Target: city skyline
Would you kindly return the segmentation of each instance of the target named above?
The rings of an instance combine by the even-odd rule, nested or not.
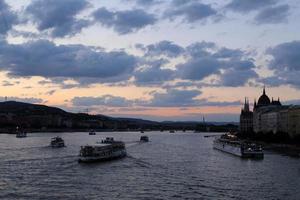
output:
[[[297,20],[300,15],[296,0],[239,1],[235,0],[221,1],[198,1],[122,0],[110,2],[95,0],[67,0],[59,2],[52,0],[20,0],[12,2],[0,0],[1,22],[0,64],[1,70],[1,100],[14,100],[58,106],[69,111],[77,112],[89,109],[92,114],[97,113],[115,116],[137,117],[154,120],[202,120],[203,114],[209,121],[238,121],[241,107],[245,96],[253,103],[260,94],[265,84],[268,95],[276,99],[279,97],[283,104],[300,104],[300,97],[298,76],[300,72],[300,32]]]

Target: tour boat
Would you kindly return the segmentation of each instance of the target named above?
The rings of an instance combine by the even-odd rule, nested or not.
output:
[[[89,135],[96,135],[96,132],[93,130],[92,129],[89,133]]]
[[[221,151],[225,152],[244,158],[263,158],[264,156],[263,150],[261,146],[256,144],[242,141],[237,139],[236,135],[226,134],[219,137],[221,138],[216,138],[213,143],[213,147]]]
[[[52,138],[50,144],[50,146],[54,148],[65,147],[65,145],[64,140],[60,137],[57,136],[57,137]]]
[[[18,138],[23,138],[27,137],[27,133],[24,131],[17,131],[16,136]]]
[[[141,136],[140,139],[141,142],[149,142],[149,140],[148,136]]]
[[[99,162],[103,161],[112,160],[125,157],[127,155],[125,147],[125,143],[121,141],[115,141],[113,138],[109,137],[99,143],[92,145],[81,146],[78,162],[82,162],[86,163],[93,162]]]

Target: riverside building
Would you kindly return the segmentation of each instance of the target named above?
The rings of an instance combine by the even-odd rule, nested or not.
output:
[[[280,133],[288,134],[292,139],[296,136],[300,136],[300,106],[290,105],[282,105],[279,98],[275,101],[272,97],[272,100],[268,97],[264,87],[263,92],[256,103],[256,99],[254,102],[253,113],[249,108],[249,102],[246,98],[245,102],[244,107],[241,112],[240,119],[240,133],[250,133],[252,132],[257,133],[271,133],[275,134]]]

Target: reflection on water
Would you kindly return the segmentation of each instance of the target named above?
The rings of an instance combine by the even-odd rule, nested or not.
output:
[[[263,160],[246,160],[212,149],[212,138],[204,138],[203,134],[185,133],[177,133],[173,134],[156,132],[147,133],[150,139],[150,143],[135,143],[140,137],[140,133],[98,133],[94,136],[90,136],[86,133],[58,133],[28,134],[27,138],[19,139],[12,135],[0,135],[0,199],[130,199],[300,199],[300,159],[293,158],[267,152]],[[120,160],[93,164],[77,164],[77,156],[81,145],[90,144],[100,140],[107,136],[112,136],[127,143],[128,157]],[[66,143],[66,148],[53,149],[49,147],[50,139],[57,135],[62,136]]]

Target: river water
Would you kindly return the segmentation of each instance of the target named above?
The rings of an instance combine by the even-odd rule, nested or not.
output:
[[[142,144],[133,142],[139,140],[141,134],[136,132],[111,133],[98,133],[94,136],[90,136],[86,133],[40,133],[28,134],[28,138],[17,138],[13,135],[0,134],[0,199],[76,199],[80,200],[89,199],[150,199],[252,199],[300,199],[300,159],[290,157],[266,151],[264,160],[251,160],[243,159],[212,149],[212,137],[204,138],[205,133],[188,133],[146,132],[151,142]],[[92,144],[106,137],[111,136],[118,140],[122,140],[126,142],[128,157],[118,160],[103,163],[87,164],[81,164],[77,162],[80,145]],[[48,146],[51,138],[57,135],[62,136],[66,143],[67,148],[53,149]]]

